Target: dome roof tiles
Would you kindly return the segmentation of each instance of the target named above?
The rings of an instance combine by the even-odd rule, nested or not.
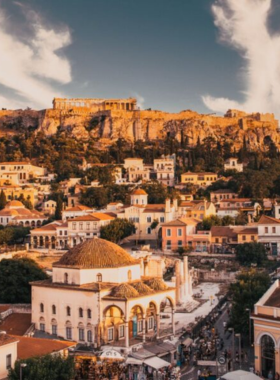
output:
[[[147,195],[147,193],[142,189],[135,189],[132,193],[132,195]]]
[[[53,265],[56,267],[71,267],[83,269],[112,268],[114,268],[139,264],[138,260],[134,259],[129,253],[116,244],[100,238],[92,238],[76,246],[63,255],[59,261]]]

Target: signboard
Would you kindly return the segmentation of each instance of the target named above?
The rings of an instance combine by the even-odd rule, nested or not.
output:
[[[123,356],[117,351],[115,350],[110,349],[109,351],[109,349],[104,351],[103,351],[101,355],[100,356],[101,359],[109,359],[120,360],[124,360]]]
[[[226,362],[226,360],[224,356],[222,355],[220,356],[219,356],[218,360],[219,364],[224,365]]]

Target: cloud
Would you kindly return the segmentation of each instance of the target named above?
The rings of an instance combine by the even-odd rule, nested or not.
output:
[[[244,0],[240,1],[232,0],[216,0],[212,8],[215,26],[219,29],[220,41],[227,44],[238,52],[243,57],[245,64],[243,71],[245,90],[245,100],[241,103],[225,98],[215,98],[207,94],[202,98],[207,107],[214,111],[223,112],[230,108],[238,108],[250,112],[274,112],[279,118],[280,114],[280,36],[274,34],[269,30],[268,23],[269,17],[272,11],[272,4],[271,0]]]
[[[61,50],[71,43],[71,37],[68,28],[56,28],[46,26],[39,15],[34,12],[28,12],[25,7],[21,7],[26,22],[24,31],[28,37],[24,38],[19,33],[13,34],[9,17],[7,17],[4,10],[0,6],[0,46],[1,50],[0,59],[0,84],[8,89],[9,93],[13,92],[14,96],[6,96],[2,94],[0,98],[0,107],[12,108],[17,105],[20,107],[28,106],[36,108],[41,107],[41,108],[50,107],[53,96],[64,96],[57,91],[55,83],[60,84],[65,84],[71,82],[71,68],[69,60],[65,57],[61,55]],[[31,32],[26,26],[31,23]]]
[[[138,93],[133,93],[133,95],[137,100],[137,104],[140,109],[144,109],[145,98],[141,95]]]

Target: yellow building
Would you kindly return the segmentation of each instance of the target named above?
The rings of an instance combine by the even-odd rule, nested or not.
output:
[[[202,220],[207,217],[209,217],[212,215],[216,215],[216,210],[215,205],[211,202],[207,202],[206,200],[202,200],[200,201],[182,201],[179,206],[179,215],[182,217],[198,218],[198,219]]]
[[[189,172],[187,172],[181,175],[181,183],[184,184],[192,184],[196,186],[203,187],[210,186],[213,182],[217,181],[218,177],[217,174],[209,172],[195,173]]]
[[[237,232],[238,245],[239,244],[249,243],[256,242],[258,239],[258,228],[256,227],[251,227],[249,228],[245,228],[240,231]]]
[[[23,187],[19,186],[8,185],[4,186],[0,186],[0,193],[3,189],[3,191],[6,197],[7,201],[9,201],[13,199],[15,200],[19,199],[21,195],[25,198],[25,200],[29,199],[33,206],[34,207],[37,205],[38,201],[38,190],[32,187],[25,186]]]

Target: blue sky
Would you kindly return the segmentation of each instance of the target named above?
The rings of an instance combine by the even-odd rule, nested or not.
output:
[[[61,0],[30,0],[20,1],[1,0],[0,7],[5,21],[4,36],[0,34],[0,41],[8,35],[12,36],[11,50],[23,51],[24,56],[18,70],[22,70],[15,85],[7,80],[11,64],[6,66],[6,77],[1,81],[2,106],[10,101],[11,105],[23,104],[39,107],[47,106],[52,92],[54,96],[112,98],[135,96],[142,98],[143,107],[176,112],[186,109],[191,109],[204,113],[211,113],[202,100],[202,96],[210,94],[215,98],[224,97],[240,102],[244,100],[245,83],[244,78],[244,60],[235,48],[219,41],[219,30],[214,24],[214,16],[211,10],[214,0]],[[12,45],[17,43],[33,49],[31,56],[27,54],[24,48],[15,49]],[[32,79],[29,87],[35,91],[28,95],[28,78]],[[40,91],[42,85],[42,101],[37,101]],[[11,56],[12,62],[17,57]],[[23,76],[22,88],[20,81]]]

